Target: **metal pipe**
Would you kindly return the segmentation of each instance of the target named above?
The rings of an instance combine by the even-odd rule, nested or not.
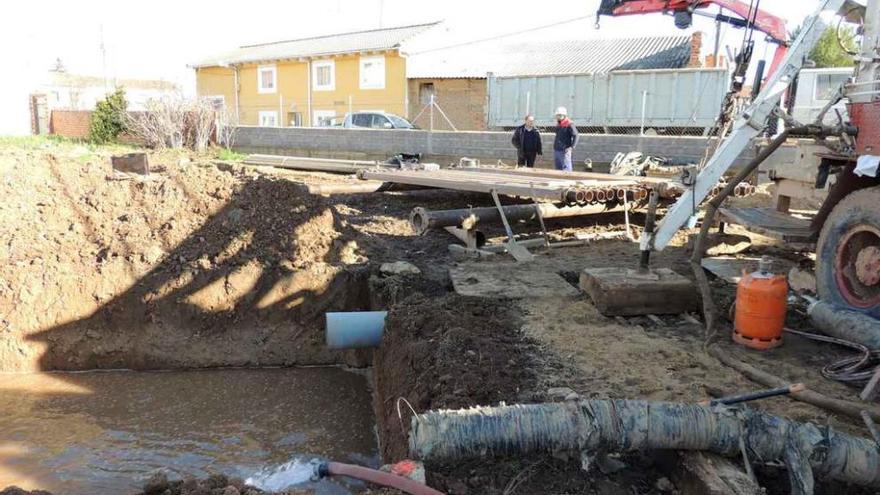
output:
[[[598,189],[595,194],[596,200],[600,203],[605,203],[607,199],[606,193],[604,189]]]
[[[596,200],[594,191],[590,189],[587,189],[584,194],[585,194],[585,200],[586,202],[591,204],[595,202]]]
[[[653,191],[651,192],[646,219],[644,234],[650,236],[654,233],[656,218],[656,211],[659,200],[659,194]],[[644,273],[649,270],[651,248],[644,250],[640,250],[639,271]]]
[[[354,174],[361,170],[380,166],[379,162],[375,161],[366,161],[331,159],[305,157],[252,154],[247,157],[243,163],[247,165],[270,166],[280,168],[299,170]]]
[[[386,182],[372,181],[359,181],[354,183],[330,183],[308,184],[307,189],[310,194],[323,195],[363,193],[386,192],[399,192],[426,191],[432,189],[421,186],[412,186],[405,184],[398,184]]]
[[[410,222],[413,229],[416,233],[421,235],[432,229],[461,226],[466,219],[470,227],[479,222],[496,222],[500,220],[500,215],[496,207],[485,207],[450,210],[429,210],[422,207],[418,207],[413,209],[410,215]],[[511,205],[502,207],[508,221],[527,221],[537,219],[537,208],[543,218],[560,218],[580,216],[619,211],[623,209],[623,205],[607,206],[602,204],[582,206],[559,207],[546,203],[537,204]]]

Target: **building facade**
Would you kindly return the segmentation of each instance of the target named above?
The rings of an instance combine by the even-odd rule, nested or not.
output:
[[[341,123],[346,113],[361,111],[381,111],[406,116],[409,97],[406,76],[406,59],[401,53],[401,42],[434,25],[419,25],[325,36],[242,47],[232,52],[195,64],[198,97],[211,99],[232,110],[240,124],[274,127],[303,126],[327,126]]]
[[[452,130],[454,125],[455,130],[485,130],[487,122],[487,80],[483,78],[461,78],[412,78],[408,79],[409,89],[409,115],[413,124],[423,129]],[[430,107],[433,95],[435,106],[433,112]]]

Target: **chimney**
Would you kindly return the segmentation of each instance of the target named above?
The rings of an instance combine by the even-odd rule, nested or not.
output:
[[[690,54],[687,66],[689,68],[702,67],[701,59],[702,39],[703,33],[699,31],[692,32],[691,41]]]

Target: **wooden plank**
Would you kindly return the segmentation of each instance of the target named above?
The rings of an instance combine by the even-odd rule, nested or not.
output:
[[[860,398],[864,401],[875,401],[880,393],[880,367],[878,367],[874,374],[860,394]]]

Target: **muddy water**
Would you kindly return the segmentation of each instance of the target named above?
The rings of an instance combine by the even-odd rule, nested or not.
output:
[[[188,475],[203,476],[218,473],[261,480],[281,466],[301,463],[315,457],[374,465],[378,459],[368,382],[363,376],[335,368],[247,369],[170,372],[98,372],[67,374],[0,374],[0,489],[10,485],[49,490],[59,494],[133,494],[156,469],[165,469],[171,478]],[[303,485],[319,494],[357,493],[362,485],[337,480]]]

